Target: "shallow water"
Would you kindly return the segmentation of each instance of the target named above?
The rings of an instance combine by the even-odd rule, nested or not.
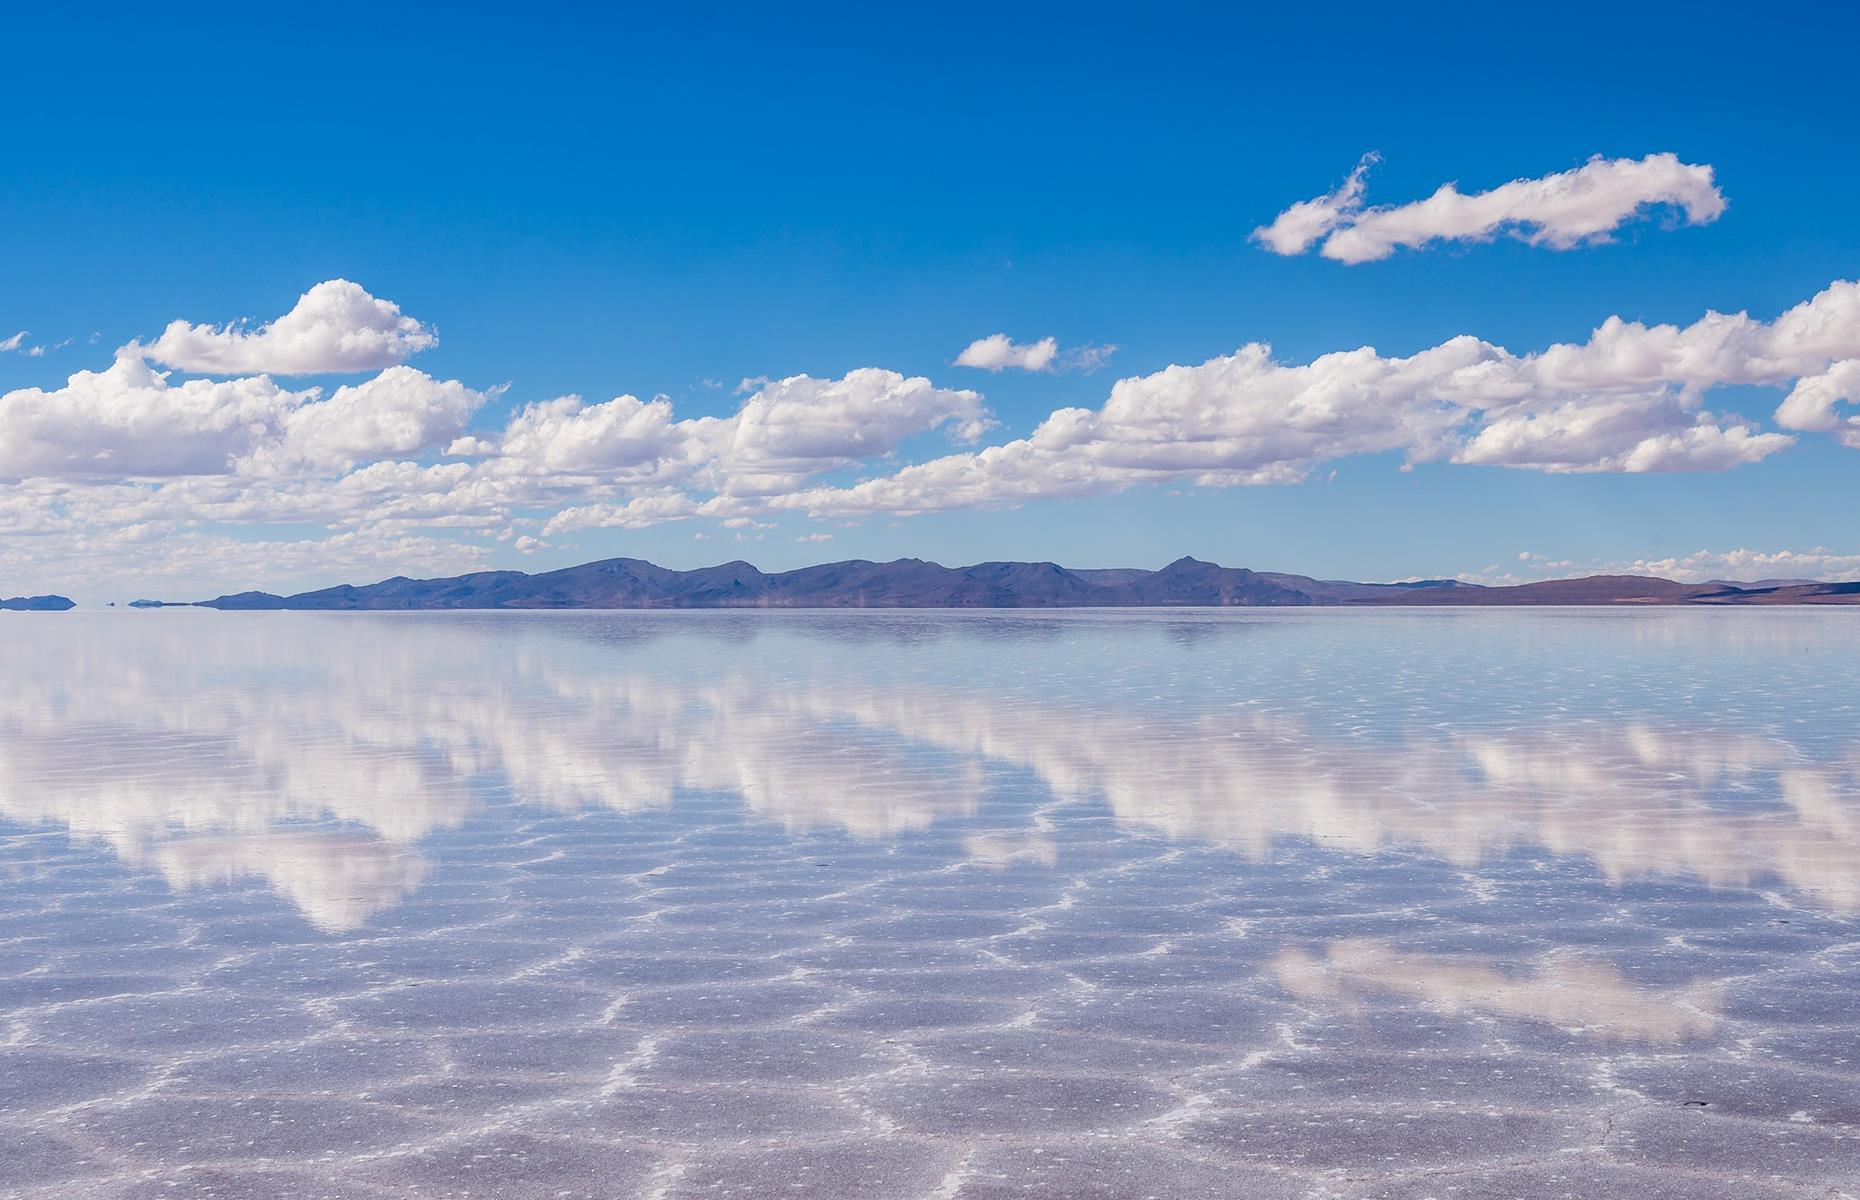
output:
[[[0,1195],[104,1197],[936,1197],[1763,1198],[1860,1196],[1860,613],[1821,611],[1152,611],[1115,613],[9,614],[0,617]]]

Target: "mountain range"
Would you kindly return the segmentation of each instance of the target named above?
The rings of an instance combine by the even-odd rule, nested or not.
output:
[[[0,610],[21,611],[65,611],[75,607],[75,603],[66,597],[58,595],[40,595],[42,596],[18,597],[0,599]]]
[[[1050,562],[990,562],[954,568],[918,559],[837,562],[769,574],[742,560],[683,572],[635,558],[607,559],[549,572],[487,571],[440,579],[393,578],[365,586],[345,585],[285,596],[251,590],[198,602],[196,606],[227,610],[631,609],[636,608],[987,608],[1213,606],[1411,606],[1860,604],[1860,582],[1765,581],[1749,585],[1722,581],[1695,585],[1649,576],[1603,575],[1506,586],[1484,586],[1442,579],[1395,583],[1363,583],[1226,567],[1186,556],[1160,569],[1068,569]]]

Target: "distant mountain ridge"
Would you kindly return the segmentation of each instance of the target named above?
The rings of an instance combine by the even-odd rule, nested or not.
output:
[[[640,559],[612,558],[549,572],[487,571],[447,578],[419,580],[397,577],[366,586],[345,585],[285,596],[251,590],[198,602],[196,606],[227,610],[649,609],[658,608],[1010,608],[1437,605],[1470,606],[1641,604],[1860,604],[1860,583],[1795,583],[1745,588],[1722,583],[1690,584],[1646,576],[1597,576],[1500,587],[1437,579],[1397,583],[1364,583],[1231,568],[1186,556],[1160,569],[1068,569],[1051,562],[989,562],[954,568],[916,558],[879,563],[853,559],[769,574],[742,560],[688,571],[671,570]]]
[[[77,607],[73,601],[61,595],[40,595],[42,596],[18,597],[0,599],[0,610],[11,611],[65,611]]]

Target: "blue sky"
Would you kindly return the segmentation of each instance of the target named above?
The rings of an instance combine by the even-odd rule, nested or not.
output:
[[[1158,565],[1183,553],[1253,567],[1362,578],[1552,572],[1745,552],[1777,559],[1698,558],[1699,572],[1829,574],[1860,564],[1853,522],[1860,454],[1834,427],[1780,428],[1775,408],[1808,368],[1750,385],[1729,377],[1696,400],[1718,423],[1795,440],[1732,465],[1644,471],[1487,465],[1451,452],[1416,461],[1412,445],[1301,459],[1293,482],[1235,485],[1184,473],[902,513],[871,506],[770,507],[767,495],[815,494],[1028,436],[1058,408],[1100,409],[1118,380],[1203,364],[1261,341],[1285,367],[1366,345],[1393,359],[1469,335],[1519,356],[1585,338],[1608,317],[1685,326],[1712,310],[1768,321],[1860,272],[1850,61],[1857,17],[1724,6],[1595,7],[1504,17],[1485,9],[1336,8],[1305,18],[1210,8],[940,6],[918,12],[707,7],[676,11],[206,7],[171,10],[35,7],[11,15],[7,151],[0,161],[0,337],[27,332],[0,372],[0,592],[45,588],[111,599],[153,587],[289,586],[492,564],[534,570],[620,553],[684,567],[741,556],[772,570],[833,557],[1050,558],[1078,566]],[[932,408],[891,429],[881,454],[809,467],[762,497],[658,522],[543,529],[565,507],[612,509],[647,490],[711,500],[730,487],[578,458],[576,484],[439,501],[392,520],[301,497],[370,462],[465,463],[424,442],[266,475],[265,502],[224,485],[256,470],[216,463],[108,473],[27,456],[7,467],[8,422],[62,420],[63,463],[84,461],[90,419],[66,381],[171,324],[275,321],[316,283],[347,279],[438,335],[408,365],[478,395],[460,433],[497,443],[524,408],[559,396],[666,398],[677,421],[736,414],[745,378],[839,380],[864,367],[975,393],[993,427],[969,444]],[[1371,151],[1367,203],[1401,206],[1454,181],[1464,193],[1660,153],[1709,171],[1728,207],[1710,221],[1651,204],[1597,245],[1530,245],[1515,226],[1354,264],[1270,253],[1248,235],[1291,205],[1330,192]],[[965,345],[994,334],[1117,349],[1098,371],[993,372],[954,365]],[[297,398],[272,399],[269,419],[370,379],[378,366],[283,376],[252,358]],[[172,384],[218,374],[183,355],[152,363]]]

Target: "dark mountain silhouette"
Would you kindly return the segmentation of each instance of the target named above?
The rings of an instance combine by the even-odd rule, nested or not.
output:
[[[231,610],[571,609],[600,608],[958,608],[1439,605],[1468,606],[1655,604],[1793,604],[1860,603],[1860,584],[1793,583],[1745,588],[1723,583],[1689,584],[1645,576],[1596,576],[1496,588],[1441,579],[1375,584],[1231,568],[1186,557],[1159,569],[1069,569],[1050,562],[989,562],[954,568],[914,558],[878,563],[857,559],[768,574],[742,560],[680,572],[637,559],[608,559],[545,573],[490,571],[428,581],[397,577],[366,586],[345,585],[287,596],[248,591],[199,602],[203,607]]]
[[[37,596],[0,599],[0,610],[23,611],[65,611],[76,607],[73,601],[61,595],[43,595]]]

